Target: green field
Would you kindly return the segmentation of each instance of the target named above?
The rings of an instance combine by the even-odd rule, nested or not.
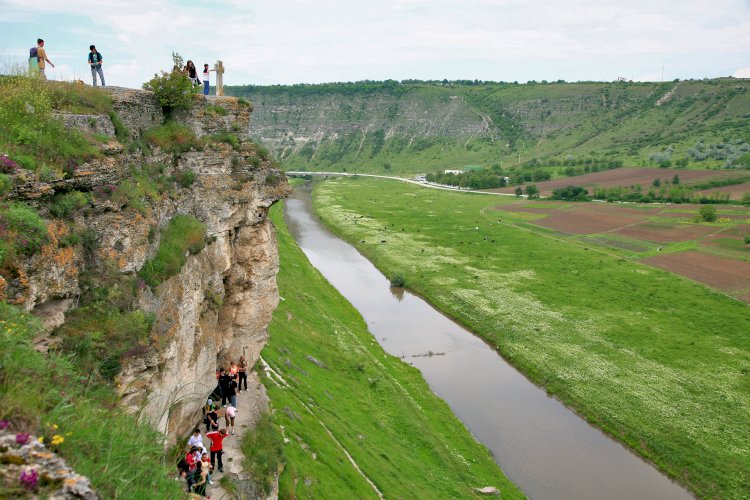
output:
[[[388,276],[401,274],[409,287],[486,339],[525,374],[584,416],[704,498],[747,498],[750,493],[750,358],[750,316],[746,305],[674,275],[584,246],[497,222],[498,211],[484,210],[514,200],[493,196],[469,195],[422,188],[391,181],[361,178],[326,181],[314,191],[314,208],[326,224],[354,245]]]
[[[276,422],[283,426],[285,437],[290,440],[285,449],[287,463],[280,480],[280,498],[371,498],[377,496],[373,488],[349,461],[344,452],[348,452],[362,471],[387,498],[455,498],[472,496],[471,487],[495,486],[501,490],[503,498],[523,498],[522,493],[504,476],[486,448],[477,443],[444,402],[433,394],[419,372],[397,358],[385,353],[369,332],[361,316],[312,266],[289,234],[282,218],[281,206],[277,205],[270,212],[277,229],[280,258],[280,271],[277,278],[281,300],[270,326],[270,340],[261,354],[277,375],[263,377],[270,396]]]

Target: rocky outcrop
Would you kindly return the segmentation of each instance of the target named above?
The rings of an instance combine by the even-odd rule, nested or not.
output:
[[[18,434],[2,431],[0,435],[0,464],[0,485],[4,494],[2,498],[47,498],[53,500],[79,499],[94,500],[100,498],[93,489],[88,479],[78,474],[67,465],[65,461],[38,441],[36,437],[28,434]]]
[[[58,326],[81,293],[81,274],[99,270],[134,276],[159,247],[159,235],[177,213],[199,218],[206,228],[206,246],[188,258],[181,270],[152,290],[137,278],[133,300],[139,308],[156,316],[149,343],[126,354],[117,382],[124,407],[149,421],[169,437],[168,444],[189,431],[200,418],[200,409],[215,385],[215,369],[244,354],[252,366],[267,339],[267,326],[279,299],[275,279],[279,264],[273,226],[266,216],[271,205],[290,191],[283,174],[246,139],[252,105],[234,98],[197,97],[192,109],[176,114],[174,118],[190,127],[199,138],[228,133],[239,135],[240,144],[234,146],[214,139],[181,154],[171,154],[157,149],[128,149],[117,143],[108,145],[104,155],[80,166],[64,178],[43,182],[31,177],[18,179],[12,197],[35,205],[43,215],[49,215],[49,240],[40,253],[24,261],[0,290],[7,299],[39,315],[50,328]],[[151,92],[109,87],[117,114],[133,138],[141,137],[148,128],[163,122],[164,117]],[[192,182],[177,185],[153,197],[138,211],[110,194],[120,185],[132,181],[134,167],[158,164],[163,176],[191,175]],[[91,205],[76,213],[66,224],[48,214],[50,196],[75,190],[91,193]],[[108,116],[74,117],[62,116],[66,125],[112,136],[115,130]],[[96,241],[89,245],[60,245],[72,226],[87,228]]]

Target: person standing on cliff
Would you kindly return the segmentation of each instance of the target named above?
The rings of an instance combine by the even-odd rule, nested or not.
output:
[[[222,429],[219,431],[215,431],[207,433],[206,437],[211,441],[210,452],[211,467],[216,467],[216,463],[218,460],[218,471],[223,473],[223,463],[222,459],[223,449],[223,440],[227,437],[227,433],[226,429]]]
[[[38,42],[37,50],[38,68],[40,77],[46,80],[45,67],[45,62],[50,64],[53,69],[55,66],[48,58],[46,51],[44,47],[45,43],[43,39],[38,39],[37,44]]]
[[[210,69],[209,70],[209,66],[206,62],[204,65],[203,71],[203,75],[204,95],[209,95],[210,84],[209,79],[210,75],[210,71],[215,71]]]
[[[243,354],[239,359],[238,366],[238,373],[239,377],[238,384],[238,392],[242,391],[243,380],[244,382],[244,388],[247,392],[247,371],[248,365]]]
[[[94,45],[90,45],[90,52],[88,55],[88,64],[90,65],[93,82],[93,86],[97,86],[97,72],[100,78],[102,86],[106,86],[102,68],[103,56],[99,53]]]

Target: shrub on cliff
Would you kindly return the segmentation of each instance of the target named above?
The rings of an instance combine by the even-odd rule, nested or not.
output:
[[[151,80],[143,85],[143,89],[152,91],[166,116],[179,109],[187,109],[191,107],[197,89],[182,71],[175,71],[167,72],[163,71],[159,74],[155,74]]]
[[[174,121],[167,121],[166,123],[151,128],[144,132],[144,139],[148,144],[159,147],[168,152],[179,153],[188,151],[192,148],[197,148],[201,146],[200,142],[190,128]]]
[[[186,260],[186,253],[197,254],[205,245],[205,225],[195,218],[187,215],[175,215],[170,221],[167,227],[162,234],[156,254],[153,258],[146,261],[138,274],[150,287],[154,288],[170,277],[179,273]]]

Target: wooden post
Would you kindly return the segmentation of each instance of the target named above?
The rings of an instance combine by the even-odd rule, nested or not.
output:
[[[214,69],[216,76],[216,96],[224,96],[223,83],[223,78],[224,68],[222,60],[218,60],[215,64]]]

